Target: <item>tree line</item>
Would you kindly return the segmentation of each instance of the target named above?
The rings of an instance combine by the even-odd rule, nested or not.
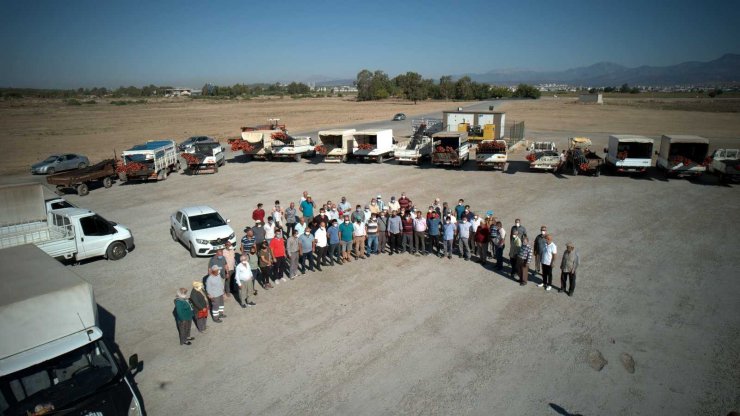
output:
[[[453,80],[452,76],[447,75],[443,76],[437,81],[433,79],[425,79],[419,74],[415,72],[408,72],[397,76],[391,79],[386,73],[381,70],[371,71],[364,69],[357,74],[355,85],[358,90],[357,98],[362,101],[383,99],[393,96],[401,97],[416,102],[429,99],[481,100],[495,98],[539,98],[541,94],[536,87],[525,84],[520,84],[512,91],[509,87],[479,83],[466,76]]]

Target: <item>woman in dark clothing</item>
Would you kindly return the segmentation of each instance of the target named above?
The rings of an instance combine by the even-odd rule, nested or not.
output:
[[[204,286],[202,282],[194,281],[193,284],[193,288],[190,294],[190,301],[195,311],[195,319],[196,327],[200,333],[206,332],[206,326],[208,314],[209,314],[208,309],[209,305],[207,296],[204,291]]]
[[[260,247],[258,254],[259,258],[260,276],[262,280],[261,285],[262,283],[263,288],[268,289],[273,288],[270,282],[271,271],[274,260],[272,253],[267,243],[268,242],[263,242]]]
[[[193,312],[192,307],[188,299],[187,289],[181,287],[177,292],[177,296],[174,301],[175,305],[175,314],[179,335],[181,345],[191,345],[191,342],[194,338],[190,336],[190,331],[193,318]]]

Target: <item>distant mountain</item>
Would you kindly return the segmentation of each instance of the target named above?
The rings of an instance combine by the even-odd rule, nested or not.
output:
[[[603,62],[585,67],[574,68],[562,71],[495,70],[480,74],[465,74],[475,81],[496,84],[537,83],[565,83],[573,85],[596,86],[614,86],[626,83],[633,85],[711,84],[730,83],[740,83],[740,54],[726,54],[718,59],[707,62],[686,62],[676,65],[659,67],[643,66],[632,68],[609,62]]]

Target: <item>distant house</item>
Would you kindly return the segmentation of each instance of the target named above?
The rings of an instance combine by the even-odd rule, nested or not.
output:
[[[600,93],[596,94],[581,94],[579,97],[579,102],[582,103],[599,104],[603,104],[603,95]]]
[[[165,90],[165,97],[174,97],[185,96],[198,95],[200,94],[200,90],[193,90],[192,88],[171,88]],[[192,94],[196,91],[197,91],[197,94]]]

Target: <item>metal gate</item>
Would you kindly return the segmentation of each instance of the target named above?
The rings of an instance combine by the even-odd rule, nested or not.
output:
[[[505,130],[508,134],[505,135],[505,139],[508,147],[524,139],[525,127],[525,121],[518,122],[513,120],[506,123],[506,130]]]

